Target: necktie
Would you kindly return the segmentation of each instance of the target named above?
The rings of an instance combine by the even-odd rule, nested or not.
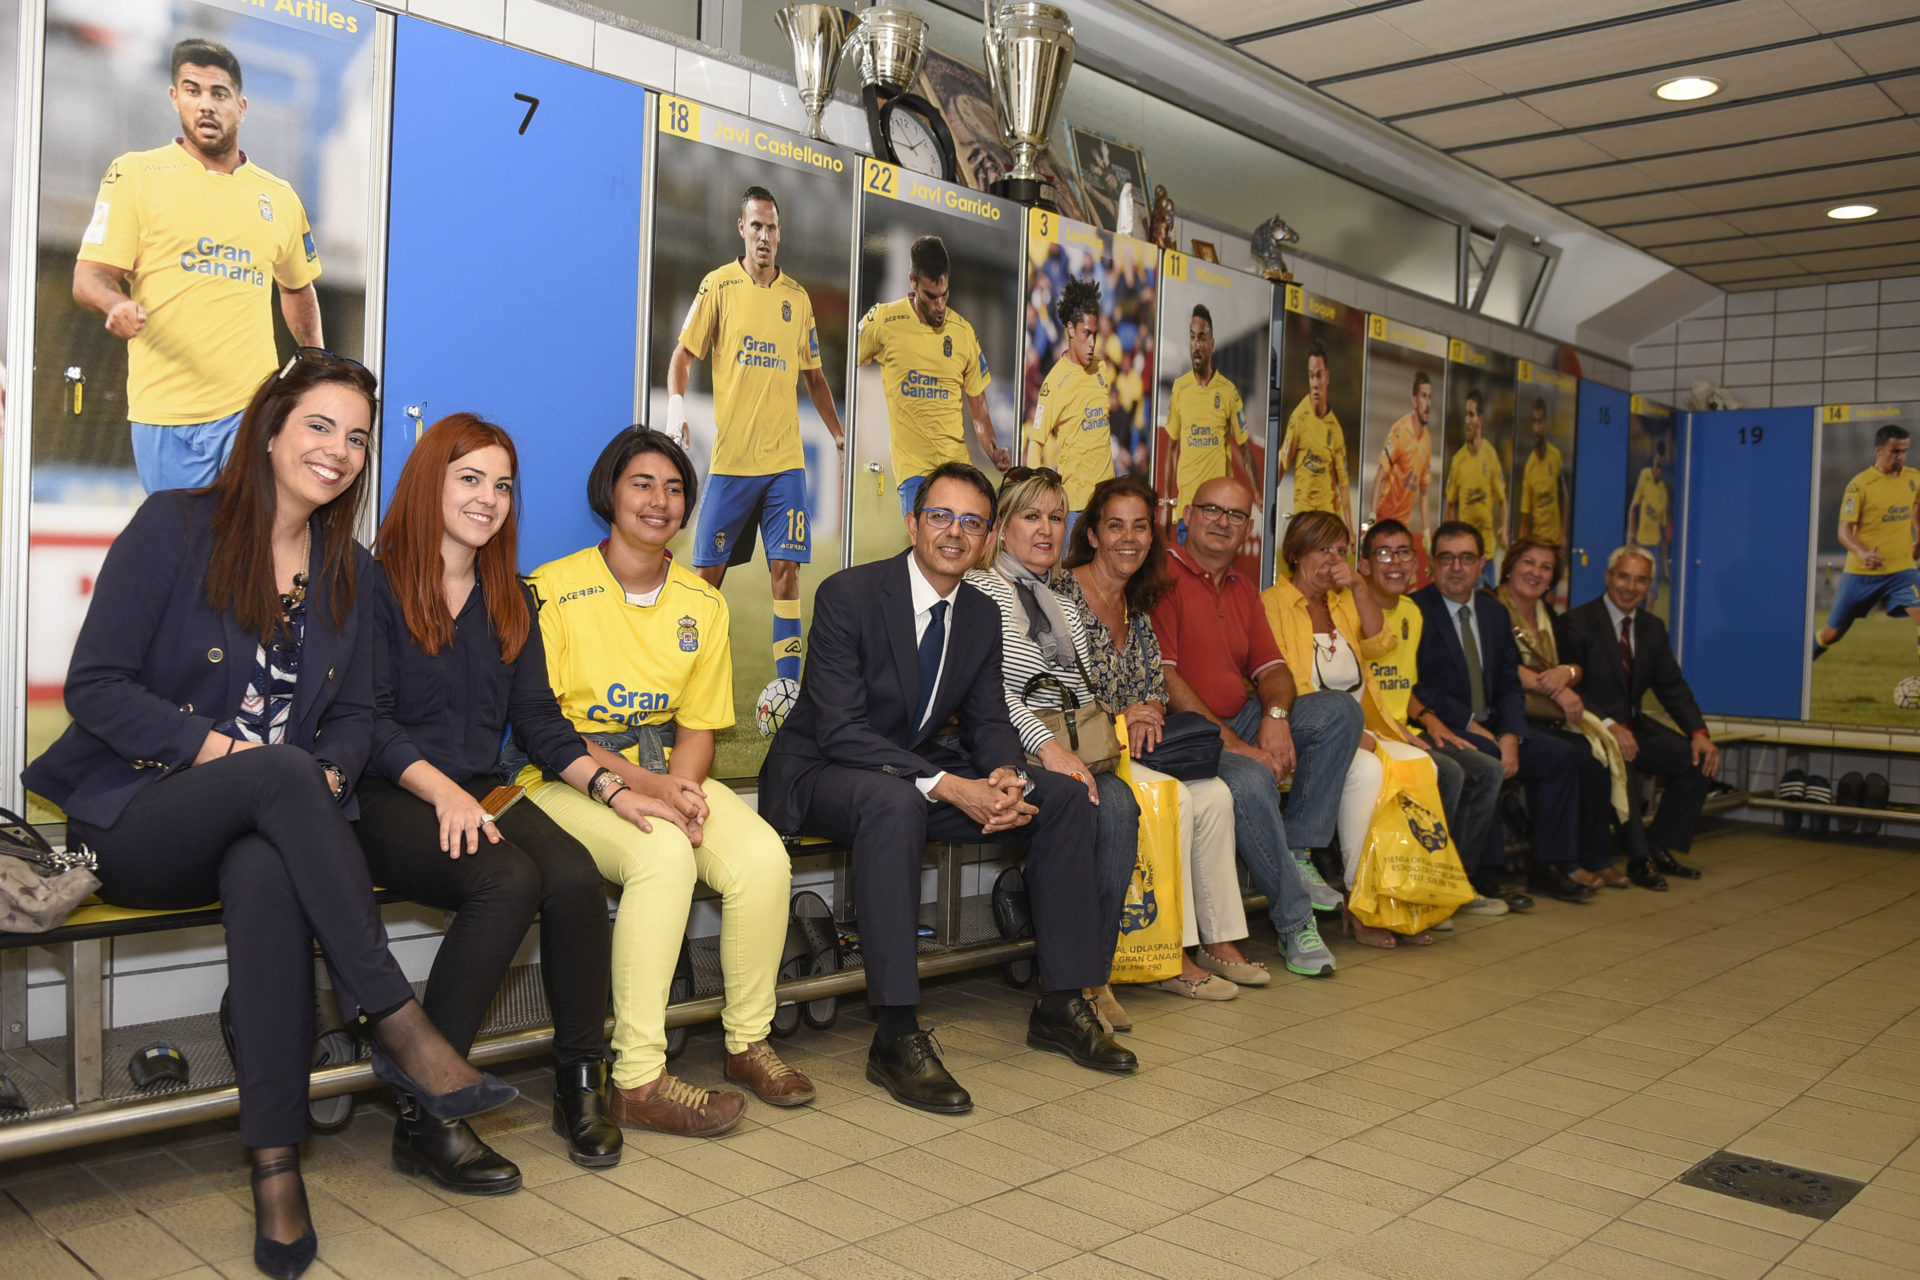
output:
[[[944,600],[937,600],[930,608],[930,620],[920,640],[918,654],[920,684],[915,724],[916,728],[924,721],[932,699],[940,667],[944,643],[944,616],[949,604]]]
[[[1632,617],[1622,617],[1620,629],[1620,652],[1626,689],[1631,698],[1634,679],[1634,656],[1631,639]]]
[[[1484,674],[1474,630],[1472,605],[1468,604],[1457,612],[1457,618],[1461,644],[1466,660],[1471,693],[1472,717],[1475,721],[1484,722],[1487,714],[1487,704],[1484,686]]]

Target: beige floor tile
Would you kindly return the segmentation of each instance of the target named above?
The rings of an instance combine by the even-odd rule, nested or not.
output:
[[[1633,1220],[1623,1219],[1605,1226],[1592,1237],[1592,1241],[1633,1254],[1731,1280],[1759,1280],[1777,1259],[1763,1259],[1750,1253],[1723,1247],[1647,1226]]]
[[[1401,1182],[1345,1165],[1314,1158],[1289,1164],[1270,1178],[1254,1184],[1241,1193],[1249,1198],[1263,1199],[1279,1190],[1277,1184],[1295,1184],[1309,1188],[1313,1192],[1398,1215],[1410,1212],[1432,1196],[1428,1193]],[[1300,1210],[1306,1217],[1316,1215]]]
[[[549,1260],[581,1280],[683,1280],[689,1273],[621,1238],[610,1236],[550,1255]]]
[[[658,1159],[741,1196],[748,1196],[792,1180],[796,1175],[770,1165],[739,1150],[729,1141],[710,1141],[689,1144],[677,1150],[659,1155]]]
[[[1549,1232],[1578,1240],[1586,1237],[1612,1219],[1608,1214],[1586,1208],[1550,1194],[1550,1188],[1537,1191],[1509,1185],[1488,1176],[1468,1180],[1450,1188],[1445,1197]]]
[[[868,1163],[871,1167],[919,1188],[942,1196],[956,1204],[970,1204],[1007,1190],[1012,1184],[1000,1177],[979,1172],[950,1160],[944,1160],[923,1147],[909,1147],[877,1158]]]
[[[1499,1245],[1505,1248],[1544,1259],[1556,1256],[1579,1241],[1580,1236],[1555,1230],[1449,1196],[1435,1197],[1408,1215],[1408,1219]]]
[[[1353,1268],[1384,1276],[1416,1275],[1437,1280],[1519,1280],[1537,1270],[1544,1259],[1535,1254],[1520,1252],[1497,1243],[1412,1219],[1400,1219],[1368,1234],[1334,1254],[1333,1259]]]
[[[42,1229],[56,1235],[131,1216],[136,1213],[136,1207],[83,1167],[73,1166],[9,1185],[7,1193]]]
[[[225,1195],[212,1194],[160,1206],[148,1211],[147,1216],[200,1258],[213,1263],[251,1256],[254,1236],[254,1216]]]
[[[739,1198],[737,1193],[688,1171],[664,1159],[649,1159],[629,1164],[625,1162],[598,1175],[677,1214],[689,1213]]]
[[[572,1280],[571,1273],[545,1258],[533,1258],[526,1261],[481,1274],[480,1280]]]
[[[435,1213],[422,1215],[393,1224],[391,1232],[427,1256],[435,1259],[460,1275],[471,1276],[526,1261],[536,1255],[490,1227],[480,1217],[449,1208]]]
[[[1081,1252],[1093,1251],[1131,1233],[1131,1227],[1119,1226],[1100,1218],[1080,1213],[1023,1190],[1013,1190],[983,1202],[978,1207],[984,1212],[1069,1245]]]
[[[854,1165],[818,1176],[811,1181],[865,1205],[884,1205],[890,1214],[906,1222],[913,1222],[955,1209],[958,1201],[869,1165]]]
[[[788,1184],[760,1194],[755,1199],[761,1203],[827,1231],[845,1241],[856,1242],[866,1237],[904,1225],[901,1219],[878,1207],[853,1199],[817,1182],[807,1181]]]
[[[691,1215],[694,1220],[725,1236],[782,1262],[791,1264],[841,1247],[843,1240],[817,1227],[752,1200],[741,1200]]]
[[[1672,1235],[1688,1238],[1713,1247],[1751,1255],[1769,1264],[1781,1261],[1794,1247],[1805,1233],[1786,1234],[1677,1205],[1660,1199],[1648,1199],[1623,1216],[1622,1222],[1639,1225]],[[1801,1218],[1776,1209],[1770,1211],[1776,1219],[1788,1219],[1797,1224],[1817,1225],[1817,1220]],[[1606,1239],[1604,1232],[1595,1238]]]
[[[1637,1280],[1695,1280],[1712,1275],[1663,1260],[1627,1251],[1596,1240],[1589,1240],[1576,1245],[1557,1261],[1567,1267],[1608,1280],[1624,1280],[1627,1276]]]
[[[923,1280],[925,1273],[912,1270],[892,1260],[858,1246],[848,1245],[798,1265],[796,1269],[819,1280]]]
[[[671,1216],[671,1210],[629,1190],[607,1177],[586,1176],[531,1189],[528,1193],[546,1201],[608,1233],[617,1234],[633,1230]]]
[[[191,1269],[201,1262],[193,1253],[151,1221],[138,1217],[97,1223],[61,1233],[60,1242],[102,1280],[151,1280]]]
[[[1357,1238],[1357,1233],[1392,1219],[1390,1215],[1378,1214],[1378,1220],[1354,1221],[1354,1215],[1347,1215],[1342,1225],[1333,1225],[1260,1200],[1239,1196],[1216,1199],[1169,1223],[1191,1222],[1195,1233],[1204,1234],[1203,1230],[1237,1232],[1310,1258],[1333,1251]],[[1156,1228],[1154,1232],[1173,1239],[1172,1233]]]
[[[321,1244],[322,1260],[344,1280],[390,1280],[394,1277],[405,1276],[422,1280],[450,1280],[456,1273],[420,1252],[381,1227],[370,1228],[330,1238]],[[244,1266],[257,1277],[249,1256]]]
[[[624,1234],[621,1238],[705,1280],[743,1280],[779,1265],[778,1260],[690,1218],[673,1218]]]
[[[999,1261],[1023,1268],[1040,1269],[1077,1256],[1078,1250],[1053,1237],[1036,1232],[998,1215],[990,1214],[975,1206],[969,1206],[927,1220],[919,1225],[923,1229],[981,1252]]]
[[[1227,1259],[1216,1249],[1194,1249],[1159,1236],[1141,1233],[1116,1241],[1099,1251],[1100,1257],[1170,1280],[1257,1280],[1261,1277],[1286,1274],[1286,1270],[1265,1265],[1256,1270]]]
[[[469,1203],[460,1210],[478,1223],[484,1224],[537,1255],[553,1254],[608,1234],[606,1230],[537,1195],[516,1194],[495,1198],[485,1203]]]
[[[948,1280],[1006,1280],[1026,1274],[1026,1268],[998,1259],[915,1224],[865,1239],[859,1244],[860,1249],[920,1275]]]

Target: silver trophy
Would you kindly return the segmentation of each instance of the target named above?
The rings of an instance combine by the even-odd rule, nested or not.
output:
[[[848,37],[847,52],[858,54],[863,85],[884,88],[895,94],[910,92],[921,71],[926,51],[926,23],[919,15],[889,4],[880,4],[861,13],[857,25]]]
[[[1260,224],[1253,234],[1251,242],[1252,253],[1262,266],[1262,274],[1266,279],[1278,282],[1293,283],[1294,277],[1287,267],[1282,252],[1283,246],[1299,243],[1299,235],[1277,214]]]
[[[1012,153],[1013,167],[1007,177],[994,184],[994,191],[1030,205],[1040,202],[1044,185],[1036,166],[1040,154],[1046,150],[1076,49],[1072,25],[1065,10],[1050,4],[1025,2],[994,5],[992,0],[985,0],[984,62],[1002,140]]]
[[[831,4],[809,3],[791,5],[777,12],[775,18],[792,46],[797,87],[808,116],[807,137],[825,141],[821,120],[832,93],[846,38],[856,21],[855,14]]]

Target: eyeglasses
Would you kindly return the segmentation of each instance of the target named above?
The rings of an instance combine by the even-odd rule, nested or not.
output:
[[[921,513],[918,519],[934,530],[946,530],[957,522],[962,532],[969,537],[982,537],[991,529],[991,521],[984,517],[973,513],[957,514],[950,509],[927,507]]]
[[[1402,548],[1379,548],[1371,553],[1371,558],[1382,563],[1409,562],[1415,560],[1415,551],[1409,547]]]
[[[1449,568],[1474,566],[1484,559],[1482,553],[1477,552],[1471,553],[1460,552],[1456,553],[1435,553],[1431,559],[1438,565]]]
[[[1251,513],[1243,509],[1226,508],[1212,503],[1204,503],[1193,506],[1194,511],[1211,519],[1224,519],[1231,525],[1240,525],[1245,523],[1251,518]]]
[[[300,346],[276,375],[276,381],[287,376],[296,365],[304,361],[317,362],[328,362],[346,366],[372,377],[371,372],[361,363],[348,357],[342,356],[325,348],[310,346]]]

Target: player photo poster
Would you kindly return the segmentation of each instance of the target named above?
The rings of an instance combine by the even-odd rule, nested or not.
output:
[[[915,92],[941,112],[954,139],[959,181],[983,193],[1012,170],[1012,155],[1000,136],[988,79],[982,69],[934,49],[928,49]],[[1055,157],[1067,155],[1062,128],[1056,127],[1053,146],[1038,157],[1035,166],[1061,215],[1075,220],[1085,216],[1078,189],[1069,172]]]
[[[1274,544],[1277,548],[1290,518],[1301,510],[1325,510],[1339,515],[1351,530],[1357,529],[1357,467],[1360,457],[1367,313],[1311,293],[1296,285],[1287,285],[1281,296],[1282,316],[1279,442],[1275,453]],[[1287,567],[1280,563],[1275,572],[1284,576]]]
[[[1439,516],[1443,520],[1461,520],[1480,530],[1487,558],[1483,581],[1489,587],[1495,582],[1504,551],[1512,539],[1512,502],[1507,483],[1513,462],[1514,358],[1455,339],[1449,341],[1442,451],[1444,458]]]
[[[1097,482],[1112,474],[1148,474],[1156,387],[1155,332],[1160,249],[1151,243],[1113,234],[1046,210],[1029,210],[1020,456],[1029,464],[1055,466],[1066,482],[1070,506],[1077,512]],[[1082,295],[1089,284],[1097,288],[1097,313],[1089,323],[1091,343],[1068,343],[1069,333],[1058,316],[1063,299]],[[1100,442],[1097,401],[1106,397],[1108,438]]]
[[[1560,548],[1562,559],[1559,577],[1551,598],[1556,608],[1568,608],[1569,568],[1565,560],[1570,551],[1571,505],[1578,379],[1523,359],[1515,365],[1515,440],[1511,479],[1516,537],[1527,537]]]
[[[1682,526],[1682,507],[1685,490],[1684,455],[1675,426],[1678,420],[1672,408],[1636,395],[1630,398],[1628,446],[1628,500],[1621,545],[1633,544],[1645,548],[1654,561],[1653,583],[1644,607],[1664,621],[1672,623],[1678,569],[1677,532]],[[1610,555],[1612,548],[1603,548],[1598,554]]]
[[[1442,508],[1440,426],[1445,397],[1447,339],[1437,332],[1413,327],[1376,314],[1369,316],[1363,442],[1359,468],[1362,530],[1383,519],[1395,519],[1409,527],[1416,550],[1416,585],[1427,580],[1427,545]]]
[[[1809,621],[1813,658],[1808,696],[1808,719],[1819,722],[1913,728],[1920,717],[1920,668],[1916,632],[1920,630],[1920,571],[1916,571],[1915,550],[1920,534],[1915,514],[1920,475],[1909,459],[1913,435],[1920,434],[1920,403],[1822,406],[1817,438],[1812,609]]]
[[[151,489],[210,483],[254,390],[300,345],[318,345],[360,360],[363,348],[373,142],[374,10],[351,0],[296,8],[231,1],[133,4],[119,0],[61,0],[45,35],[38,254],[34,279],[12,284],[37,290],[34,342],[34,383],[29,514],[27,758],[45,749],[67,722],[60,691],[95,576],[109,545]]]
[[[1264,279],[1169,250],[1164,255],[1158,309],[1162,325],[1153,477],[1166,528],[1179,538],[1185,506],[1201,483],[1231,473],[1247,483],[1254,496],[1254,520],[1239,566],[1253,580],[1258,582],[1264,542],[1265,478],[1267,465],[1268,371],[1273,288]]]
[[[778,716],[797,689],[808,603],[818,582],[842,566],[843,465],[835,437],[844,420],[857,155],[700,104],[665,96],[660,101],[648,352],[650,424],[670,432],[674,367],[686,377],[682,410],[701,487],[699,508],[672,547],[675,557],[721,587],[730,609],[736,724],[716,736],[715,777],[733,779],[756,776],[770,733],[759,728],[762,701]],[[772,282],[756,285],[750,266]]]
[[[1020,376],[1020,295],[1024,210],[1021,206],[869,158],[863,161],[852,432],[849,452],[853,564],[893,555],[908,544],[902,514],[910,508],[918,477],[944,461],[969,461],[997,480],[1017,441]],[[926,263],[946,262],[946,275],[919,287],[915,253]]]

